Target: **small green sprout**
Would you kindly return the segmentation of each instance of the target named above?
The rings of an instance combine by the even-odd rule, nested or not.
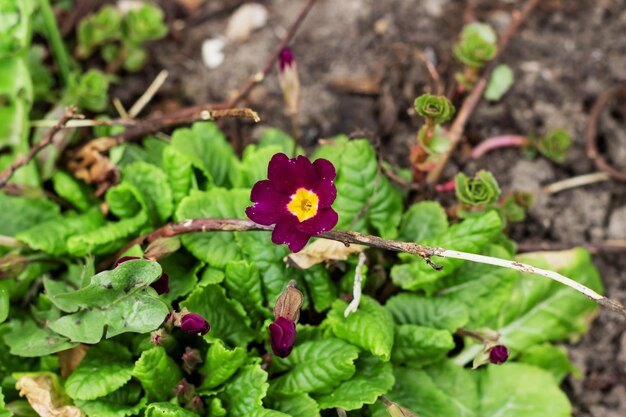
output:
[[[558,163],[562,163],[566,160],[567,153],[572,143],[572,139],[567,130],[560,128],[551,131],[546,135],[537,140],[535,144],[536,149],[544,156]]]
[[[455,188],[457,200],[464,206],[469,207],[484,207],[496,203],[500,195],[501,191],[499,186],[493,175],[488,171],[484,170],[480,170],[473,178],[469,178],[466,174],[462,173],[457,174],[455,178]]]
[[[480,23],[473,23],[465,26],[461,33],[460,40],[454,47],[453,52],[456,58],[465,65],[465,72],[462,74],[457,74],[457,79],[461,85],[469,89],[473,87],[479,70],[484,67],[487,62],[494,58],[497,52],[497,37],[495,31],[488,25]]]
[[[72,77],[70,83],[65,101],[75,103],[81,108],[97,112],[102,111],[106,108],[108,101],[108,89],[110,81],[109,77],[100,71],[92,69],[81,75],[76,74]]]
[[[424,94],[416,98],[414,105],[417,112],[426,120],[427,124],[436,125],[446,122],[452,118],[456,111],[454,106],[445,96],[441,96],[428,94]]]

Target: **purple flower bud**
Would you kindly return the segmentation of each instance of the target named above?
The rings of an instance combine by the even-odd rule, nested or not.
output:
[[[284,72],[287,67],[291,67],[293,64],[295,59],[293,53],[290,48],[286,47],[281,50],[279,56],[279,68],[280,72]]]
[[[270,335],[270,343],[274,354],[282,358],[287,357],[291,352],[295,343],[296,333],[296,328],[295,323],[283,317],[277,317],[274,322],[269,325]]]
[[[185,333],[195,334],[199,333],[203,335],[207,334],[210,330],[210,325],[203,317],[198,314],[193,313],[189,313],[184,315],[181,319],[181,328]]]
[[[185,372],[189,374],[193,373],[199,364],[203,362],[199,350],[188,347],[186,347],[184,352],[182,356],[182,367]]]
[[[489,355],[489,359],[490,363],[498,365],[506,362],[509,356],[509,351],[507,347],[503,345],[496,345],[490,350]]]
[[[170,292],[169,285],[169,278],[167,274],[163,272],[160,278],[156,281],[151,284],[151,287],[154,288],[159,295],[166,294]],[[124,256],[116,261],[113,267],[115,268],[119,265],[128,261],[142,259],[138,257],[132,256]]]

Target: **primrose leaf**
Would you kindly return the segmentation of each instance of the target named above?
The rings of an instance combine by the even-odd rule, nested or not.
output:
[[[238,300],[249,313],[255,312],[259,315],[266,317],[270,316],[269,310],[263,305],[264,301],[261,286],[262,283],[259,270],[254,264],[243,261],[236,261],[226,264],[224,284],[228,291],[231,298]]]
[[[43,198],[30,198],[10,196],[0,193],[0,235],[10,236],[14,236],[21,231],[27,230],[41,223],[51,220],[58,220],[62,217],[59,212],[59,207],[53,203]]]
[[[524,364],[516,363],[508,363],[501,366],[489,366],[480,379],[480,386],[481,398],[479,416],[484,417],[565,417],[571,416],[571,406],[566,396],[559,388],[549,373],[541,369]]]
[[[155,329],[161,324],[169,311],[164,302],[158,299],[154,290],[146,288],[161,277],[161,269],[158,263],[144,260],[133,260],[121,264],[112,271],[104,271],[94,276],[88,286],[73,292],[54,295],[53,300],[69,312],[77,312],[62,317],[49,323],[49,327],[56,332],[78,342],[87,343],[97,343],[104,336],[108,338],[127,332],[146,333]]]
[[[205,389],[209,390],[220,385],[229,379],[243,364],[247,356],[246,350],[238,346],[232,350],[227,349],[220,340],[217,340],[211,344],[207,352],[206,358],[200,370],[205,377],[199,388],[200,390]]]
[[[445,358],[446,354],[455,347],[452,335],[449,331],[408,324],[395,327],[395,340],[392,355],[393,362],[409,362],[413,365],[423,365],[433,363]]]
[[[418,369],[406,367],[394,367],[395,384],[390,392],[386,396],[392,401],[411,410],[421,417],[479,417],[484,415],[476,412],[479,405],[479,395],[477,385],[470,371],[455,365],[447,360],[436,365],[422,369]],[[378,417],[384,414],[374,414]]]
[[[546,342],[545,344],[536,345],[532,346],[524,351],[519,361],[523,363],[541,368],[551,373],[554,379],[556,384],[560,384],[566,376],[570,373],[577,377],[580,377],[580,372],[573,364],[570,360],[566,349],[560,346],[555,346]]]
[[[379,396],[386,394],[394,384],[395,380],[393,374],[391,363],[382,362],[378,358],[369,356],[357,360],[356,363],[357,370],[354,376],[348,380],[343,382],[333,390],[330,394],[318,397],[316,399],[321,409],[335,408],[339,407],[348,411],[362,408],[364,404],[372,404],[377,400]]]
[[[267,178],[269,161],[274,155],[284,151],[281,147],[276,145],[257,148],[255,145],[248,145],[244,151],[240,168],[238,182],[239,186],[243,188],[251,188],[256,182]]]
[[[368,226],[372,226],[380,232],[383,237],[394,238],[397,233],[396,229],[400,221],[402,213],[402,198],[400,192],[393,188],[386,177],[380,171],[375,151],[367,140],[353,140],[338,146],[340,148],[334,157],[330,157],[331,161],[336,165],[337,175],[335,182],[337,189],[337,197],[333,207],[339,213],[339,220],[336,228],[368,232]]]
[[[329,274],[327,269],[322,265],[316,265],[311,268],[304,270],[303,275],[307,288],[312,300],[315,311],[322,312],[328,309],[337,298],[337,289]]]
[[[43,356],[69,349],[77,345],[77,343],[72,343],[66,338],[58,335],[46,328],[39,327],[31,320],[24,321],[12,320],[10,324],[12,330],[4,335],[4,341],[10,349],[10,354],[23,357],[34,357]]]
[[[171,144],[163,150],[162,161],[163,169],[166,174],[168,182],[171,188],[173,201],[176,207],[180,203],[183,198],[188,195],[192,185],[193,167],[191,161],[188,156],[175,148]]]
[[[199,415],[174,404],[167,402],[155,402],[150,404],[149,404],[145,411],[145,417],[196,417]]]
[[[136,362],[132,371],[132,375],[139,380],[150,400],[166,400],[174,396],[174,389],[182,376],[180,369],[171,357],[169,357],[163,347],[160,346],[144,351],[141,355],[138,361]]]
[[[334,387],[338,385],[341,381],[349,379],[354,374],[356,369],[354,363],[360,351],[357,347],[339,339],[332,338],[323,340],[311,341],[295,346],[289,357],[283,359],[275,358],[273,365],[280,369],[289,369],[288,372],[271,381],[273,390],[285,393],[325,393],[332,392]]]
[[[291,416],[306,417],[320,417],[320,408],[317,402],[311,398],[308,394],[302,393],[292,394],[284,394],[270,391],[268,395],[268,401],[271,406],[276,409]]]
[[[485,91],[484,94],[485,99],[489,101],[498,101],[507,93],[514,83],[514,76],[513,72],[509,66],[505,64],[499,64],[494,68]]]
[[[5,408],[4,393],[3,395],[2,389],[0,386],[0,417],[12,417],[13,413],[9,410]]]
[[[344,311],[348,304],[341,300],[335,301],[328,315],[328,322],[335,336],[345,340],[370,352],[384,361],[388,361],[390,359],[394,338],[393,330],[394,326],[391,314],[375,300],[365,295],[361,300],[358,310],[344,318]]]
[[[107,223],[103,226],[94,230],[76,235],[69,238],[67,245],[70,254],[74,256],[84,256],[90,254],[104,254],[112,252],[121,247],[129,238],[140,230],[140,228],[146,224],[148,220],[147,216],[144,212],[140,212],[137,216],[121,220],[118,222]]]
[[[52,176],[52,182],[54,190],[58,195],[69,202],[79,210],[84,211],[88,209],[93,203],[92,199],[86,186],[78,181],[72,175],[60,170],[56,170]]]
[[[98,208],[94,208],[82,215],[78,215],[68,216],[60,220],[57,219],[43,222],[17,234],[16,239],[28,245],[30,248],[58,256],[68,253],[67,243],[68,239],[74,235],[91,231],[101,227],[104,223],[104,219]]]
[[[132,185],[139,191],[141,198],[140,203],[147,211],[149,217],[153,224],[160,224],[169,218],[173,211],[173,207],[172,192],[169,186],[165,173],[159,168],[154,165],[141,161],[137,161],[123,168],[122,173],[122,184],[126,182]]]
[[[254,410],[263,409],[262,400],[266,395],[269,384],[267,383],[268,375],[259,365],[248,365],[241,368],[237,374],[226,386],[221,396],[226,406],[229,415],[236,416],[243,416],[250,415]]]
[[[107,401],[106,397],[101,399],[89,401],[75,401],[76,405],[82,410],[83,410],[88,417],[125,417],[138,415],[146,406],[147,402],[147,398],[141,398],[135,405],[120,404],[113,401]]]
[[[105,195],[105,200],[111,213],[120,218],[127,218],[137,216],[144,206],[143,199],[140,192],[134,185],[129,182],[123,182],[108,189]]]
[[[196,288],[180,306],[188,308],[188,310],[194,313],[199,314],[207,320],[211,326],[211,331],[206,337],[209,339],[221,339],[230,343],[234,346],[244,346],[254,338],[254,334],[249,326],[251,321],[240,304],[226,297],[225,289],[218,285],[206,285],[208,286]]]
[[[67,393],[73,400],[91,400],[106,396],[123,386],[131,379],[133,367],[130,352],[123,346],[110,341],[106,341],[91,348],[83,360],[67,379],[65,387]]]
[[[391,314],[396,324],[410,324],[447,330],[452,333],[467,323],[468,317],[467,309],[463,306],[453,301],[440,298],[429,298],[414,294],[405,293],[401,293],[389,299],[386,304],[385,307]]]
[[[171,142],[172,147],[189,158],[193,166],[203,173],[210,186],[225,187],[233,184],[231,178],[236,178],[238,162],[233,149],[214,122],[198,122],[193,124],[191,128],[180,128],[174,131]]]
[[[430,246],[456,250],[466,252],[479,253],[482,248],[501,232],[502,226],[502,221],[495,210],[491,210],[485,213],[466,219],[462,222],[449,228],[446,233],[423,243]],[[395,284],[409,290],[415,290],[423,288],[452,273],[463,265],[464,261],[456,259],[434,257],[433,261],[443,266],[443,270],[438,271],[427,265],[421,258],[411,257],[414,261],[408,264],[392,266],[391,276]]]
[[[249,200],[249,190],[238,189],[228,190],[216,188],[206,192],[197,192],[183,199],[179,205],[175,216],[178,221],[197,218],[245,218],[245,207],[251,204]],[[196,257],[213,267],[221,269],[225,268],[228,262],[242,260],[243,258],[240,248],[235,238],[234,232],[216,232],[214,233],[192,233],[181,236],[181,240],[187,249]]]
[[[403,215],[399,231],[399,239],[404,241],[420,243],[428,239],[432,239],[445,233],[448,228],[448,223],[447,216],[443,208],[438,202],[430,201],[421,202],[413,204]]]
[[[283,131],[279,129],[275,128],[267,128],[263,133],[259,141],[259,148],[274,146],[278,145],[282,149],[278,152],[282,152],[288,155],[292,153],[295,145],[293,138]],[[295,152],[298,153],[305,153],[303,152]]]

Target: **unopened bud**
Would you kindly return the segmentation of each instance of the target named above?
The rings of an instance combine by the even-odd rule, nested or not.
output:
[[[498,365],[506,362],[509,356],[509,351],[507,347],[503,345],[496,345],[491,348],[489,352],[489,359],[490,363]]]
[[[184,352],[182,356],[182,368],[186,373],[191,374],[196,369],[199,364],[203,362],[199,350],[188,347],[186,347]]]
[[[287,113],[292,114],[297,114],[298,112],[300,97],[300,83],[295,59],[291,49],[285,48],[280,52],[279,59],[279,72],[278,76],[279,84],[283,93]]]
[[[185,406],[186,409],[191,411],[197,414],[202,415],[204,414],[204,404],[200,396],[199,395],[195,395]]]
[[[269,326],[270,336],[270,343],[274,354],[282,358],[287,357],[291,352],[295,343],[296,333],[296,327],[294,322],[283,317],[279,317]]]
[[[301,307],[303,303],[303,293],[296,288],[296,283],[293,279],[287,285],[285,289],[279,296],[274,307],[274,313],[275,319],[282,317],[294,323],[298,321]]]
[[[182,378],[178,383],[174,390],[177,398],[180,403],[186,403],[190,401],[195,394],[195,387],[192,383],[191,385],[186,379]]]
[[[185,333],[195,334],[199,333],[203,335],[207,334],[210,330],[210,325],[201,315],[194,313],[187,313],[181,317],[180,323],[180,327]]]

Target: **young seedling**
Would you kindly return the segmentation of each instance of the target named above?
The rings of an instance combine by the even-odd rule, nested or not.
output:
[[[539,137],[529,137],[517,135],[506,135],[489,138],[483,141],[472,150],[472,158],[477,159],[483,156],[487,153],[493,150],[502,148],[517,147],[533,151],[537,151],[554,162],[563,163],[571,146],[572,142],[571,136],[567,130],[560,128],[549,132],[545,136]]]
[[[453,51],[455,56],[460,62],[464,64],[464,72],[456,74],[456,78],[459,84],[466,90],[471,90],[476,82],[478,78],[480,71],[486,64],[489,61],[495,57],[497,50],[497,37],[494,30],[488,25],[480,23],[472,23],[465,26],[461,33],[459,42],[454,47]]]

